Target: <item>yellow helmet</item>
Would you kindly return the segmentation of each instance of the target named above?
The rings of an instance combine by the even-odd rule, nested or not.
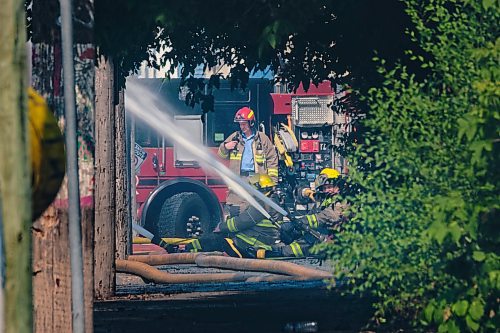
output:
[[[64,138],[58,125],[57,120],[52,112],[49,108],[44,98],[33,89],[29,87],[28,94],[28,113],[32,177],[32,218],[34,222],[46,209],[51,203],[57,195],[65,174],[66,160]]]
[[[324,185],[330,184],[334,183],[336,179],[340,177],[340,173],[338,170],[331,168],[324,168],[317,177],[315,181],[315,187],[318,188]]]
[[[257,188],[258,189],[268,189],[275,186],[276,185],[275,183],[268,174],[256,174],[254,175],[249,177],[248,179],[250,184]]]

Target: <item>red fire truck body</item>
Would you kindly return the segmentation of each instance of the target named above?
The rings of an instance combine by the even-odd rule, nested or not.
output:
[[[195,167],[181,168],[174,165],[174,147],[167,147],[162,150],[158,148],[144,148],[147,156],[140,168],[140,172],[137,174],[136,201],[139,205],[145,203],[148,197],[161,183],[179,178],[179,177],[188,178],[199,181],[210,187],[217,197],[218,201],[224,203],[227,193],[227,186],[216,176],[208,175],[203,168]],[[214,158],[217,158],[217,148],[210,148],[214,154]],[[223,160],[223,163],[227,164],[227,161]]]

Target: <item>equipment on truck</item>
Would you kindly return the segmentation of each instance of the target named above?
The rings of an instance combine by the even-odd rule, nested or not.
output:
[[[281,156],[281,161],[279,170],[280,180],[279,185],[283,200],[282,204],[300,211],[305,211],[309,209],[308,200],[300,195],[303,189],[308,188],[314,191],[316,187],[315,180],[322,169],[329,168],[333,169],[340,174],[345,168],[345,161],[335,148],[343,144],[342,139],[343,135],[350,131],[349,119],[346,114],[337,110],[334,103],[336,95],[329,82],[325,81],[317,86],[311,85],[306,93],[301,85],[294,93],[290,93],[281,91],[271,94],[274,104],[273,115],[275,127],[275,143]],[[288,139],[286,133],[294,133],[297,142],[295,151],[292,140]],[[282,124],[287,124],[285,128]]]
[[[293,153],[297,151],[298,147],[298,142],[296,137],[294,133],[290,127],[280,122],[280,128],[275,130],[274,143],[286,166],[289,167],[293,167],[294,163],[289,153]]]

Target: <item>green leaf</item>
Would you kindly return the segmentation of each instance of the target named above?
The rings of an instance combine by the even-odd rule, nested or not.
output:
[[[467,300],[462,300],[456,303],[452,306],[452,310],[457,316],[462,317],[466,315],[467,314],[468,306],[469,304]]]
[[[484,312],[484,307],[482,303],[478,300],[474,300],[471,304],[471,305],[469,309],[469,313],[472,319],[476,321],[477,321],[483,316]]]
[[[479,324],[472,319],[471,316],[468,315],[466,318],[466,323],[469,328],[473,331],[477,331],[479,328]]]
[[[473,153],[472,155],[471,162],[473,164],[480,161],[483,150],[487,149],[488,143],[484,141],[475,141],[471,143],[470,148]]]
[[[439,325],[438,329],[438,333],[444,333],[448,332],[448,328],[447,323],[443,323]]]
[[[450,319],[452,320],[447,321],[446,325],[447,327],[447,331],[450,333],[459,333],[460,331],[460,330],[455,321],[456,320]]]
[[[443,322],[444,318],[444,310],[441,308],[436,308],[434,311],[433,316],[433,320],[434,322],[439,324]]]
[[[474,251],[472,256],[475,261],[480,262],[484,261],[486,257],[486,254],[484,252],[480,251]]]
[[[448,233],[448,229],[447,228],[443,223],[436,221],[430,226],[429,231],[429,235],[433,238],[441,245],[443,242],[445,238]]]
[[[454,242],[457,243],[460,239],[462,234],[462,230],[456,221],[449,224],[449,231],[451,235]]]
[[[494,287],[492,288],[500,289],[500,271],[498,270],[494,270],[488,273],[488,275],[490,284]]]
[[[433,304],[432,303],[428,305],[427,306],[424,310],[424,318],[425,318],[427,322],[432,322],[432,316],[435,308]]]
[[[482,3],[484,9],[487,9],[495,5],[496,0],[483,0]]]

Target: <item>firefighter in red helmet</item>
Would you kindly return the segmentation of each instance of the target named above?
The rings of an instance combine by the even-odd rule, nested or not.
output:
[[[275,147],[267,135],[255,129],[255,115],[253,110],[248,107],[243,107],[237,111],[233,121],[239,123],[240,130],[233,133],[227,137],[225,141],[220,144],[218,151],[219,156],[224,159],[230,159],[229,168],[235,173],[244,178],[257,174],[268,174],[276,184],[278,179],[278,156]],[[239,206],[242,205],[242,200],[230,190],[226,200],[227,205],[232,206],[237,216]]]

